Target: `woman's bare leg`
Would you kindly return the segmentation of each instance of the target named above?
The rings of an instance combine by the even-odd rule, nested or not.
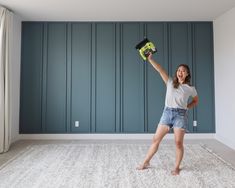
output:
[[[169,127],[166,125],[158,125],[158,127],[152,141],[152,143],[150,147],[142,164],[138,167],[137,168],[138,170],[142,170],[147,168],[150,164],[150,161],[156,152],[157,152],[158,148],[159,145],[164,136],[169,132]]]
[[[185,133],[185,131],[183,129],[179,128],[174,128],[174,132],[176,148],[176,159],[175,166],[171,173],[173,175],[179,175],[180,171],[180,164],[183,158],[184,150],[183,141]]]

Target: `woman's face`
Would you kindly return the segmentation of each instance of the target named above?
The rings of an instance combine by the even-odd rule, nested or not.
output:
[[[180,66],[177,70],[177,76],[179,83],[182,83],[180,84],[184,83],[185,79],[188,75],[187,69],[183,66]]]

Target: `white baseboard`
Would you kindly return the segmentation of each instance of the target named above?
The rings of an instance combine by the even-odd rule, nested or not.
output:
[[[97,140],[95,139],[100,140],[151,140],[154,134],[19,134],[18,140]],[[202,133],[198,134],[193,134],[188,133],[185,135],[185,139],[214,139],[216,135],[211,133],[207,134]],[[166,139],[174,139],[174,135],[172,134],[168,134],[163,138]]]
[[[233,140],[228,139],[218,134],[216,134],[215,137],[215,139],[226,145],[234,150],[235,150],[235,141]]]

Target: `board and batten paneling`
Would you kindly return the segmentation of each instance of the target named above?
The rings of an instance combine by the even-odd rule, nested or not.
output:
[[[157,126],[163,110],[165,102],[165,99],[166,87],[164,82],[157,71],[153,68],[151,64],[147,63],[146,74],[145,78],[146,88],[145,103],[146,109],[145,107],[146,115],[146,132],[155,132]],[[167,51],[168,47],[167,38],[167,24],[162,22],[160,23],[147,23],[146,26],[146,36],[155,44],[158,51],[156,55],[154,53],[154,58],[168,73],[168,60]]]
[[[122,113],[122,118],[121,131],[127,133],[137,133],[144,132],[144,84],[144,63],[141,62],[140,57],[136,53],[135,45],[143,38],[143,24],[139,23],[123,23],[121,29],[121,79]]]
[[[62,133],[66,132],[66,93],[67,89],[66,84],[66,57],[67,53],[66,38],[67,34],[66,33],[66,23],[48,23],[47,26],[47,51],[46,49],[47,54],[45,54],[47,58],[45,63],[46,67],[46,83],[44,87],[46,91],[44,100],[46,100],[45,105],[44,111],[45,117],[45,123],[44,128],[46,133]]]
[[[91,22],[23,22],[22,27],[21,89],[20,122],[20,133],[154,133],[164,108],[166,87],[160,76],[150,64],[143,62],[135,48],[136,44],[146,36],[157,46],[158,51],[154,57],[172,77],[177,66],[182,63],[189,65],[192,75],[192,85],[195,85],[199,95],[199,105],[189,112],[189,131],[199,133],[211,133],[215,131],[214,124],[213,53],[213,30],[211,22]],[[193,127],[193,120],[198,121],[198,127]],[[75,126],[75,121],[79,121],[79,127]]]
[[[116,52],[116,28],[114,23],[96,23],[95,26],[95,48],[94,61],[95,71],[94,75],[95,83],[95,132],[100,133],[115,132],[116,128],[116,110],[115,106],[116,98],[116,62],[115,58]]]
[[[177,67],[181,64],[185,64],[189,66],[191,73],[191,75],[195,74],[194,73],[194,70],[192,68],[192,46],[191,23],[179,22],[181,23],[175,22],[177,23],[170,23],[168,24],[169,30],[169,53],[168,51],[169,59],[169,75],[173,78],[177,69]],[[189,124],[187,128],[188,131],[193,132],[193,118],[194,120],[193,113],[194,108],[193,110],[188,110]],[[193,85],[194,81],[192,75],[191,84]]]
[[[42,132],[42,85],[43,63],[43,23],[37,22],[39,23],[24,23],[22,30],[22,44],[21,67],[21,89],[20,94],[21,92],[20,101],[20,133],[37,133]]]
[[[214,79],[213,81],[214,76],[213,55],[213,31],[212,24],[204,23],[193,23],[193,62],[195,78],[195,83],[199,97],[199,105],[195,109],[195,113],[197,124],[196,131],[206,133],[215,133],[214,112]]]
[[[70,103],[71,107],[70,108],[71,110],[68,118],[71,118],[71,131],[73,132],[86,133],[91,131],[91,59],[92,61],[91,55],[92,51],[91,44],[91,23],[72,23],[71,34],[71,98]],[[75,127],[75,121],[79,121],[79,127]]]

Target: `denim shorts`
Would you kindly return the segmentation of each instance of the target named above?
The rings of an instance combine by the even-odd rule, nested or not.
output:
[[[188,111],[186,109],[174,108],[165,107],[161,118],[159,124],[162,125],[166,125],[170,127],[168,128],[181,128],[185,130],[188,126]]]

